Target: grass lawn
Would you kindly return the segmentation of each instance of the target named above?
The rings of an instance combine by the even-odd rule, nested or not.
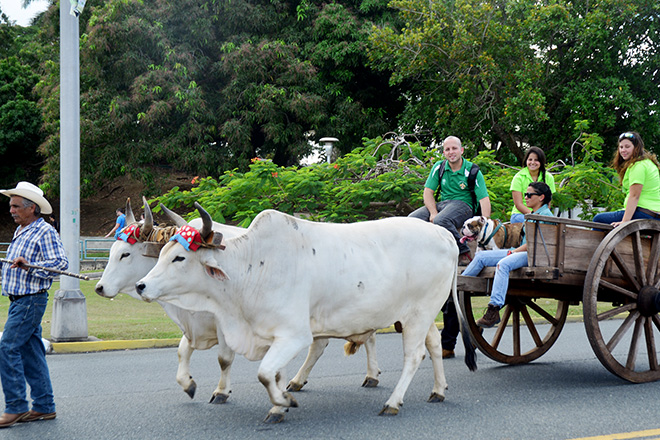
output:
[[[166,338],[180,338],[182,333],[178,327],[167,315],[160,305],[136,300],[128,295],[120,294],[113,299],[108,299],[98,296],[94,291],[97,280],[85,281],[80,280],[80,288],[86,299],[89,335],[105,340],[161,339]],[[42,322],[44,338],[50,338],[51,328],[53,295],[59,288],[59,283],[54,283],[50,291],[48,306]],[[8,297],[0,296],[0,328],[3,328],[6,320],[9,303]],[[479,318],[487,309],[488,297],[478,299],[474,308],[475,318]],[[554,315],[556,306],[554,301],[544,299],[540,299],[536,302]],[[570,306],[569,316],[582,315],[582,305]],[[437,320],[441,322],[442,318],[441,313]]]
[[[137,300],[127,295],[120,294],[113,299],[102,298],[93,291],[97,280],[84,281],[80,280],[80,288],[86,299],[86,303],[88,322],[88,335],[107,340],[155,339],[164,338],[181,338],[182,332],[178,327],[167,315],[160,305]],[[50,338],[53,300],[54,293],[59,289],[59,283],[54,283],[49,292],[49,303],[42,322],[43,338]],[[9,305],[9,298],[0,295],[0,328],[4,328]]]

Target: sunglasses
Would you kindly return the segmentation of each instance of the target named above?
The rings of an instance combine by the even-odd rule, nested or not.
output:
[[[539,193],[524,193],[524,197],[527,198],[531,198],[532,196],[539,195]]]
[[[620,141],[625,138],[632,139],[636,138],[635,137],[635,135],[633,133],[629,132],[624,132],[626,133],[622,133],[619,137],[619,141]]]

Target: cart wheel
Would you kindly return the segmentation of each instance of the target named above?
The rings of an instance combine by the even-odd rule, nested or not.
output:
[[[652,303],[660,285],[660,273],[658,266],[660,255],[660,222],[655,220],[636,220],[619,226],[610,232],[599,245],[592,258],[586,275],[583,297],[585,328],[594,352],[603,365],[611,372],[626,380],[636,383],[648,382],[660,379],[660,369],[658,365],[658,347],[656,341],[660,335],[660,318]],[[611,320],[618,315],[624,316],[624,320]]]
[[[538,300],[549,303],[543,309],[533,298],[511,295],[507,295],[507,303],[500,312],[501,322],[495,327],[491,329],[482,329],[476,325],[473,305],[476,298],[481,298],[483,303],[483,295],[474,296],[469,292],[460,292],[460,300],[474,344],[488,357],[499,362],[509,364],[521,364],[530,362],[542,356],[556,341],[565,323],[568,312],[569,301],[542,298]],[[557,307],[554,316],[546,311]],[[537,313],[541,318],[532,318],[531,311]],[[545,331],[545,336],[540,336]]]

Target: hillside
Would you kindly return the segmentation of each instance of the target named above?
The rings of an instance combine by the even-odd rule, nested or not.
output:
[[[138,217],[142,211],[141,207],[142,203],[141,199],[146,186],[142,183],[124,176],[105,185],[93,196],[80,201],[81,219],[81,236],[103,236],[112,229],[116,220],[115,212],[117,208],[125,205],[127,197],[130,197],[135,215]],[[8,206],[9,198],[3,197],[5,204],[0,206],[0,242],[10,242],[16,227],[9,213]],[[158,178],[158,186],[161,194],[169,190],[174,186],[178,186],[183,189],[190,189],[192,176],[177,174],[175,175],[164,175]],[[59,222],[60,218],[59,200],[50,200]]]

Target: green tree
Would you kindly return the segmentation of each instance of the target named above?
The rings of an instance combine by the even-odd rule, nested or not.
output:
[[[384,0],[374,0],[329,4],[323,2],[220,0],[171,2],[163,0],[107,0],[90,5],[81,17],[81,163],[84,191],[118,175],[129,173],[148,181],[157,167],[171,167],[200,175],[216,174],[235,167],[245,170],[254,156],[268,157],[279,165],[294,165],[311,150],[307,141],[327,136],[341,137],[341,145],[347,152],[365,136],[375,136],[395,122],[398,103],[395,89],[377,87],[387,83],[387,75],[365,69],[368,33],[371,23],[390,14]],[[45,179],[55,183],[58,174],[57,131],[57,54],[53,54],[52,63],[45,65],[41,89],[48,137],[41,147],[48,160],[44,167]],[[57,38],[56,23],[45,18],[40,26],[40,43],[45,44],[46,36]]]
[[[595,132],[602,133],[612,151],[615,138],[622,130],[638,129],[653,146],[659,141],[658,130],[660,114],[657,110],[659,26],[659,5],[650,0],[558,1],[513,1],[441,0],[435,3],[416,0],[394,0],[389,4],[398,10],[404,25],[400,27],[390,25],[375,27],[372,32],[370,57],[374,66],[392,72],[390,83],[407,85],[407,107],[401,118],[403,128],[422,127],[430,130],[438,137],[455,134],[473,142],[479,150],[488,147],[497,149],[499,159],[511,160],[509,153],[521,160],[526,145],[535,144],[548,150],[551,157],[567,157],[575,119],[589,119]]]
[[[33,48],[29,43],[34,34],[32,30],[14,26],[0,10],[0,186],[12,185],[19,180],[39,181],[41,158],[37,153],[37,148],[43,139],[41,114],[38,104],[38,97],[33,91],[40,78],[35,68]]]

